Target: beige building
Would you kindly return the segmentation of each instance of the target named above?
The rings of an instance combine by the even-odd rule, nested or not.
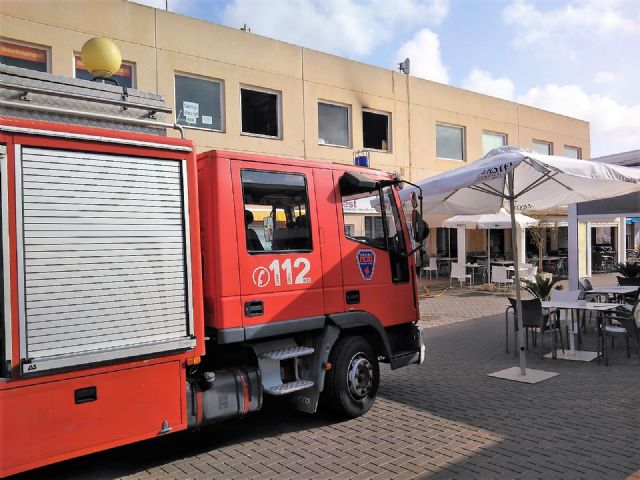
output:
[[[246,32],[122,0],[3,0],[0,4],[0,61],[36,68],[67,76],[86,76],[77,57],[85,41],[97,35],[113,39],[120,49],[125,62],[119,79],[138,89],[162,93],[189,137],[197,143],[199,150],[216,148],[304,158],[330,162],[353,162],[354,152],[368,150],[371,167],[399,173],[410,180],[418,180],[482,157],[488,149],[504,144],[525,146],[546,153],[590,158],[589,126],[587,122],[330,55]]]

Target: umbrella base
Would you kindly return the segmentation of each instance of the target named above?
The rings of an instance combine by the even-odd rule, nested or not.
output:
[[[511,367],[509,368],[488,374],[488,376],[531,384],[535,384],[559,375],[559,373],[545,371],[532,369],[526,369],[526,375],[522,375],[520,367]]]

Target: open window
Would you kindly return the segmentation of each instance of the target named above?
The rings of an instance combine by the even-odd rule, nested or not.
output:
[[[363,130],[363,148],[384,151],[390,151],[390,131],[389,124],[390,114],[387,113],[363,110],[362,114]]]
[[[241,90],[241,100],[242,122],[241,129],[242,133],[279,138],[280,136],[279,93],[272,91],[253,89],[243,87]]]
[[[278,172],[273,172],[254,170],[242,170],[241,175],[243,191],[244,209],[244,215],[247,251],[252,254],[270,252],[312,251],[312,244],[310,222],[310,215],[306,180],[304,175]]]

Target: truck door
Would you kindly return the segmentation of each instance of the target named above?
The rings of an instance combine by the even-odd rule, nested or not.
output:
[[[345,296],[346,310],[362,310],[374,315],[386,326],[402,323],[415,320],[417,314],[413,268],[413,262],[407,255],[408,245],[407,227],[399,209],[394,187],[390,186],[365,192],[351,191],[343,185],[340,189],[342,200],[342,215],[338,215],[342,230],[340,236]]]
[[[243,322],[247,339],[321,327],[324,321],[322,270],[321,263],[313,174],[312,169],[265,165],[253,162],[233,161],[232,165],[239,257]]]

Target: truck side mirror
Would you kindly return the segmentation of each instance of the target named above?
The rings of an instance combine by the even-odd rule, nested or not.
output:
[[[415,215],[413,229],[415,233],[415,238],[416,242],[421,243],[425,241],[428,237],[430,232],[430,228],[426,221],[419,215]]]

